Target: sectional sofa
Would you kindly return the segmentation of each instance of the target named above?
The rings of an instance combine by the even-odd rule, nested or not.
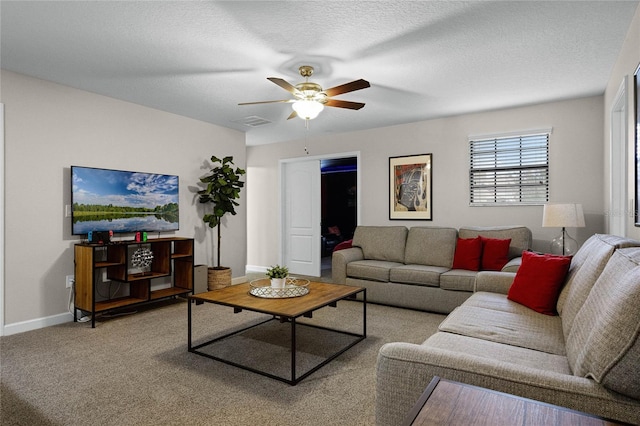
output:
[[[505,259],[494,268],[504,272],[515,272],[519,267],[522,252],[531,248],[532,238],[531,230],[523,226],[485,227],[464,227],[459,229],[446,227],[413,227],[409,229],[403,226],[358,226],[355,231],[351,248],[335,251],[332,256],[332,283],[367,287],[367,301],[377,303],[441,313],[449,313],[472,295],[478,270],[455,268],[456,248],[459,239],[474,242],[478,237],[506,243]],[[482,264],[478,264],[478,269],[482,269]]]
[[[545,314],[527,300],[513,301],[515,295],[528,290],[528,297],[535,298],[544,293],[548,280],[549,261],[563,260],[547,256],[528,254],[517,273],[478,272],[476,282],[476,292],[446,317],[439,327],[439,331],[421,344],[398,342],[383,345],[378,354],[376,390],[376,423],[380,426],[400,425],[432,378],[437,376],[570,408],[627,423],[640,425],[640,242],[609,235],[595,235],[589,238],[567,265],[550,305],[558,315]],[[541,260],[530,264],[528,258]]]

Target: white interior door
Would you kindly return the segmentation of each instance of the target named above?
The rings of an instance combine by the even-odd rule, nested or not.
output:
[[[289,268],[290,274],[295,274],[319,277],[321,273],[320,248],[320,215],[321,205],[320,160],[315,160],[284,163],[283,168],[283,191],[285,195],[283,218],[283,263]]]

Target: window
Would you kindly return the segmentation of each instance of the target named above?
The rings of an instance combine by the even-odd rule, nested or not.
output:
[[[549,165],[548,157],[549,139],[550,130],[523,135],[515,135],[492,137],[470,137],[470,206],[505,205],[520,205],[543,204],[548,201],[549,175],[548,171]]]

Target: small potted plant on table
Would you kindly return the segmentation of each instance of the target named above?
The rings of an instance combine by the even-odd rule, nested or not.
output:
[[[288,268],[285,266],[276,265],[267,269],[266,275],[271,279],[271,288],[284,288],[285,286],[286,278],[289,272]]]

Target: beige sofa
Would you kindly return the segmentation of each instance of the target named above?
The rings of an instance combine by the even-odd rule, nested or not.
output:
[[[367,287],[367,301],[376,303],[448,314],[472,295],[478,272],[452,268],[458,236],[465,239],[479,236],[498,239],[511,239],[509,250],[509,261],[501,270],[510,272],[517,271],[522,251],[530,249],[532,239],[531,230],[522,226],[494,227],[465,227],[459,229],[444,227],[413,227],[409,229],[403,226],[357,226],[351,248],[334,252],[332,256],[332,279],[334,283]]]
[[[474,294],[442,322],[438,332],[421,344],[389,343],[380,348],[377,365],[376,404],[376,424],[381,425],[396,425],[401,423],[432,378],[437,376],[566,407],[633,424],[640,424],[640,242],[609,235],[593,235],[572,258],[567,276],[556,306],[559,316],[543,315],[508,299],[506,295],[515,274],[479,273]]]

